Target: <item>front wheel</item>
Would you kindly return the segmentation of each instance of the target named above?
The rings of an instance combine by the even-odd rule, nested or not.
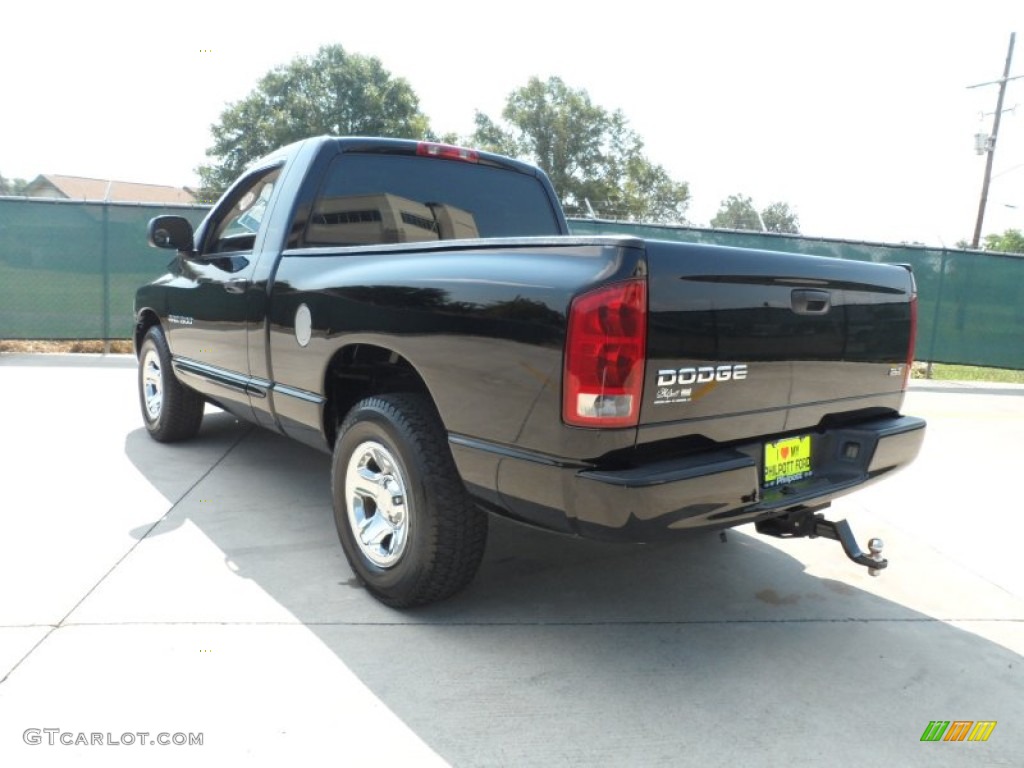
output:
[[[179,382],[172,369],[170,351],[162,328],[157,325],[147,331],[139,351],[138,386],[141,410],[146,429],[153,438],[161,442],[173,442],[189,439],[196,435],[200,427],[205,405],[203,398],[198,393]]]
[[[334,515],[343,550],[355,574],[378,600],[393,607],[406,608],[446,599],[470,582],[478,569],[486,545],[487,516],[471,502],[458,475],[441,422],[428,398],[413,393],[370,397],[353,407],[341,426],[334,451],[332,473]]]

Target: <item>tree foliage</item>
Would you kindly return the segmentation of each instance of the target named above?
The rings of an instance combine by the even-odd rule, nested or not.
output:
[[[795,234],[800,233],[798,216],[786,202],[773,202],[761,211],[762,218],[766,231],[778,233]]]
[[[204,195],[217,196],[254,160],[283,145],[308,137],[322,134],[422,138],[429,136],[429,121],[420,110],[418,98],[405,79],[392,77],[377,58],[348,53],[339,45],[327,45],[310,57],[298,57],[266,74],[247,97],[227,106],[211,129],[214,142],[206,154],[214,161],[198,168]]]
[[[722,202],[718,211],[711,221],[711,227],[793,234],[799,234],[799,218],[786,202],[773,202],[760,211],[760,216],[751,198],[741,194],[727,196]]]
[[[729,196],[721,202],[719,210],[711,220],[711,227],[758,231],[762,229],[757,211],[750,197],[739,194]]]
[[[1016,253],[1020,254],[1024,253],[1024,234],[1021,230],[1011,228],[1000,234],[990,234],[985,237],[984,242],[984,246],[986,250],[1001,252]]]
[[[18,196],[23,195],[29,183],[26,179],[16,178],[8,178],[0,175],[0,195],[7,196]]]
[[[528,83],[508,96],[500,122],[480,112],[475,115],[476,130],[469,141],[475,146],[533,162],[547,173],[568,215],[586,215],[592,211],[606,217],[683,224],[690,197],[687,183],[673,180],[662,166],[653,163],[645,156],[643,140],[630,128],[621,109],[611,112],[593,103],[585,90],[571,88],[559,78],[553,76],[545,81],[533,76]]]

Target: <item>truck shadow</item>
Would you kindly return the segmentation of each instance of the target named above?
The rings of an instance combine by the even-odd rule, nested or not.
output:
[[[1012,764],[1024,751],[1024,730],[1002,721],[1024,718],[1024,667],[1018,654],[982,637],[870,593],[862,570],[850,563],[850,580],[826,580],[806,573],[802,563],[757,537],[733,530],[724,545],[714,533],[658,545],[605,544],[549,534],[492,517],[487,553],[478,577],[466,591],[445,603],[404,613],[379,605],[357,584],[340,551],[330,506],[328,457],[274,435],[239,424],[227,414],[209,414],[194,449],[222,452],[214,471],[186,478],[163,470],[166,447],[153,444],[141,429],[126,436],[126,454],[165,497],[180,501],[164,521],[135,531],[136,537],[166,535],[188,520],[219,548],[235,578],[250,579],[310,630],[429,746],[454,765],[560,764],[721,764],[860,765],[868,748],[891,764],[920,764],[922,749],[958,746],[920,744],[920,736],[931,719],[996,718],[1001,726],[985,747],[987,760]],[[968,760],[967,750],[940,759]]]

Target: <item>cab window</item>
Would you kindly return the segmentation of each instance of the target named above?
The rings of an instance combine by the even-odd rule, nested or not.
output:
[[[546,190],[536,176],[494,166],[407,155],[353,152],[339,155],[331,163],[304,227],[304,244],[309,247],[362,245],[478,238],[559,234],[559,225]]]

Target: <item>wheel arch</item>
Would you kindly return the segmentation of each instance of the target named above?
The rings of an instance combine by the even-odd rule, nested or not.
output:
[[[133,336],[133,345],[135,356],[138,357],[140,352],[141,346],[146,334],[151,327],[161,325],[159,318],[156,312],[149,308],[143,308],[137,313]]]
[[[356,342],[345,345],[334,352],[326,368],[324,378],[324,392],[326,400],[323,411],[323,432],[329,447],[333,446],[341,423],[345,416],[355,404],[370,396],[397,393],[418,393],[424,395],[436,410],[436,402],[423,376],[407,358],[395,350],[375,343]]]

